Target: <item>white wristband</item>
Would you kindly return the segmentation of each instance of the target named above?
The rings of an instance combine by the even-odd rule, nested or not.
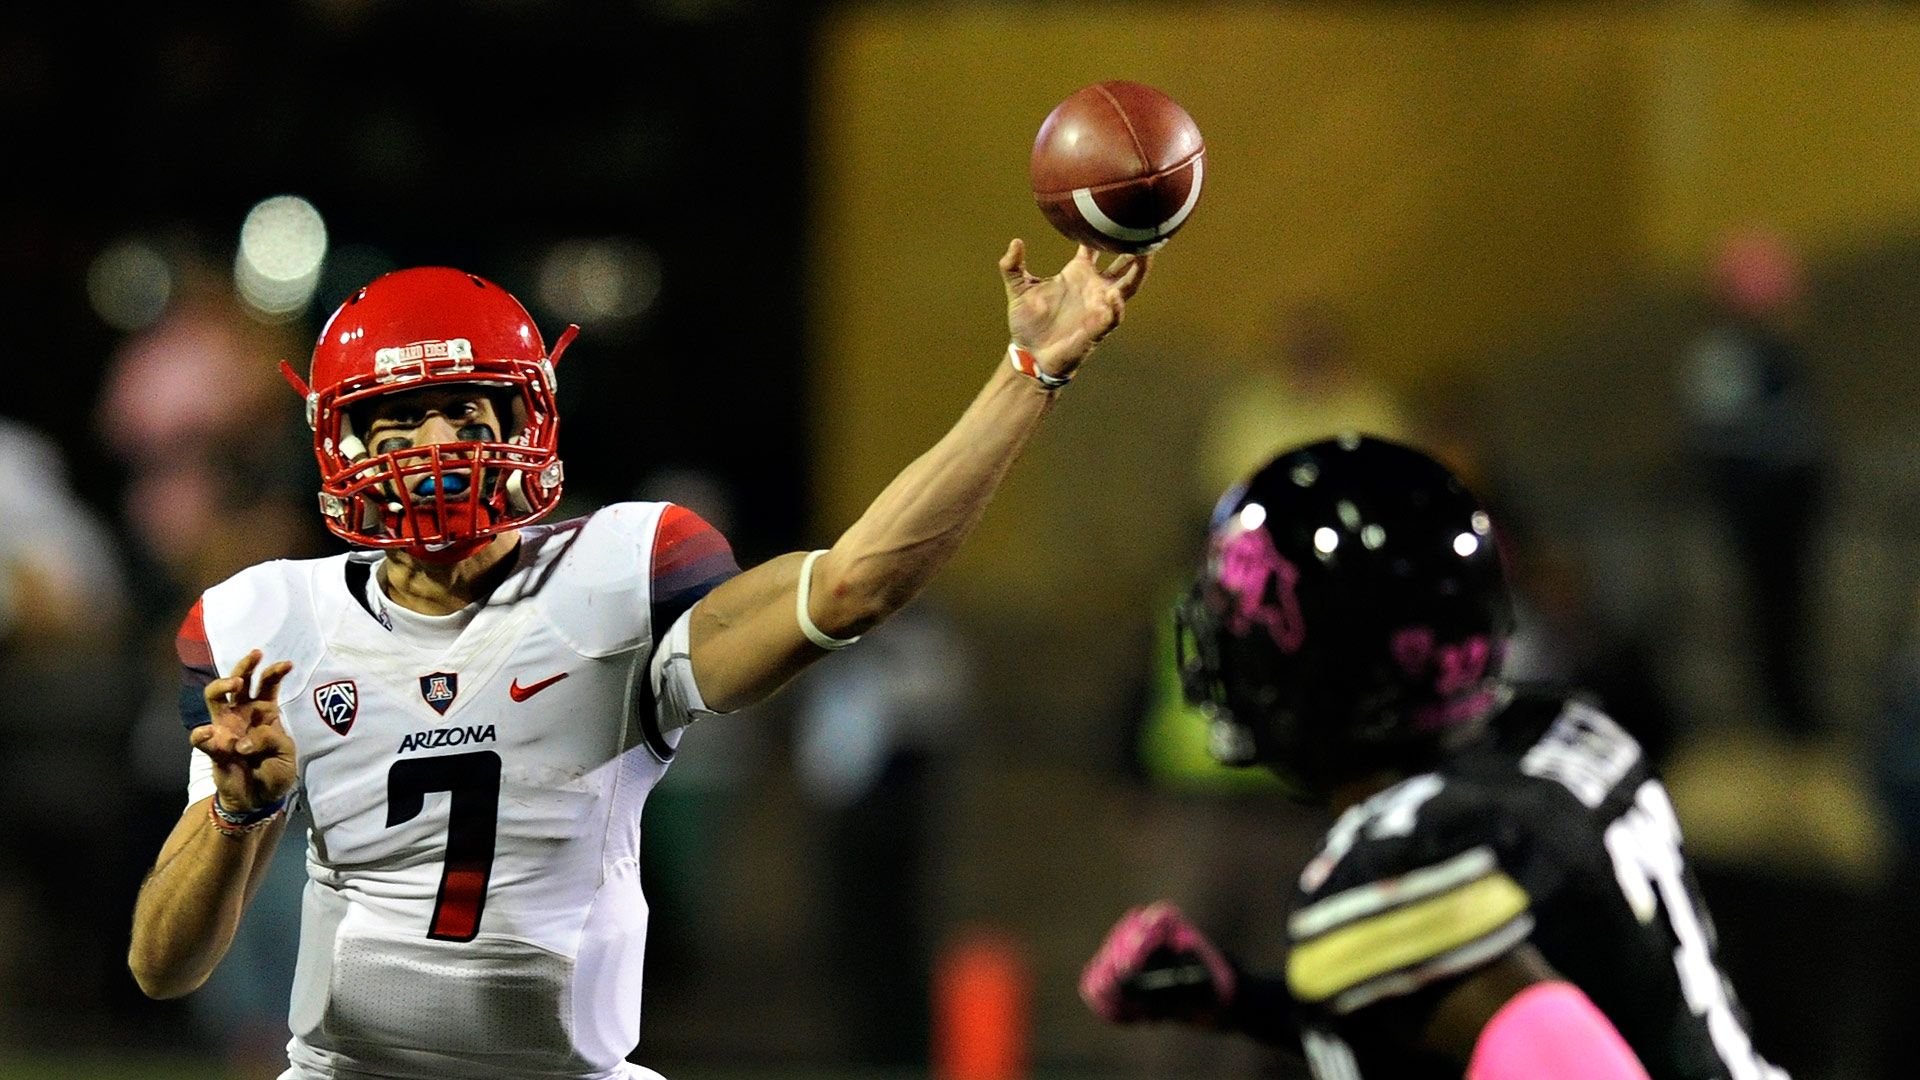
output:
[[[815,645],[826,650],[838,650],[851,645],[859,640],[859,635],[844,639],[832,637],[821,630],[813,621],[809,611],[810,581],[815,562],[827,552],[823,549],[812,551],[806,556],[800,569],[796,593],[796,611],[797,621],[805,636]]]

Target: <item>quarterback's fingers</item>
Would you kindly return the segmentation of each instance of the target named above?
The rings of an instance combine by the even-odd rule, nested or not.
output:
[[[277,701],[278,690],[283,679],[292,669],[291,661],[281,661],[267,667],[260,677],[256,699],[262,701]]]
[[[1096,327],[1093,335],[1095,341],[1101,340],[1123,321],[1125,301],[1117,290],[1109,290],[1105,298],[1106,307],[1105,316],[1101,324]]]
[[[190,743],[195,749],[210,753],[212,744],[215,740],[216,734],[216,727],[211,724],[202,724],[192,729],[189,733]]]
[[[1006,251],[1000,259],[998,265],[1006,284],[1010,287],[1020,284],[1026,277],[1024,242],[1021,238],[1013,238]]]
[[[217,763],[231,761],[235,754],[234,741],[235,737],[232,732],[222,730],[215,724],[203,724],[192,730],[189,735],[191,745],[197,750],[207,755]]]
[[[282,746],[290,742],[290,738],[284,730],[277,725],[263,725],[251,729],[234,744],[234,751],[247,756],[259,755],[274,756],[278,754]]]
[[[210,681],[203,690],[203,697],[211,711],[229,703],[234,695],[243,689],[244,681],[236,677],[228,677]]]
[[[1123,297],[1131,297],[1144,281],[1150,269],[1153,256],[1149,254],[1142,256],[1124,256],[1108,268],[1107,277],[1112,281]]]
[[[235,704],[252,700],[248,690],[251,685],[254,672],[263,658],[261,650],[255,649],[246,654],[235,666],[228,676],[232,679],[238,680],[238,688],[229,691]]]

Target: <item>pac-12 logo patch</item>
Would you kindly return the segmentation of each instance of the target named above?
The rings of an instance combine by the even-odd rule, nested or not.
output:
[[[313,699],[320,717],[327,726],[342,736],[347,735],[357,716],[357,688],[353,680],[340,680],[320,686],[313,691]]]
[[[457,695],[458,689],[458,673],[438,672],[420,677],[420,686],[423,699],[440,714],[445,714]]]

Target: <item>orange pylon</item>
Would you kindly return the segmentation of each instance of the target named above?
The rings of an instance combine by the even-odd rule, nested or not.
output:
[[[1031,977],[1018,944],[1007,934],[986,928],[963,932],[942,951],[935,966],[933,993],[933,1076],[938,1080],[1019,1080],[1027,1074]]]

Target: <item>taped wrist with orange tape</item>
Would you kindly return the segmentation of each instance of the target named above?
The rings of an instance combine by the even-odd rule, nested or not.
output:
[[[1009,360],[1014,369],[1035,380],[1043,387],[1051,391],[1058,390],[1072,381],[1072,375],[1059,376],[1048,373],[1040,369],[1034,355],[1016,343],[1010,342],[1008,349]]]

